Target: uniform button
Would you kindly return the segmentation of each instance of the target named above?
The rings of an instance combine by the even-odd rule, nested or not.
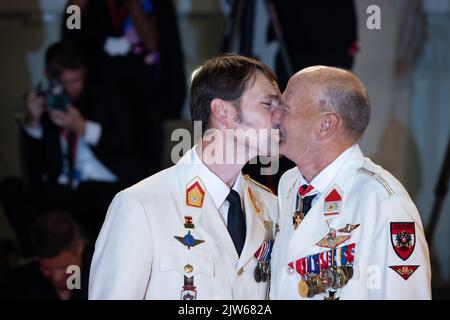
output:
[[[240,269],[237,274],[239,275],[237,276],[241,276],[244,272],[244,268],[240,268]]]
[[[189,264],[187,264],[186,266],[185,264],[184,271],[187,273],[191,273],[193,270],[193,266]]]

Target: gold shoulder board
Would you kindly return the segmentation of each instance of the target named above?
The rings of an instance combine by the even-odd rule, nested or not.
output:
[[[243,175],[243,177],[244,179],[253,183],[265,190],[273,194],[273,191],[268,187],[260,183],[253,179],[247,174]]]

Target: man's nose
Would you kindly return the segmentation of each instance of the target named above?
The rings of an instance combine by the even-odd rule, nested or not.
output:
[[[281,109],[280,107],[276,109],[275,109],[272,114],[272,124],[277,125],[280,123],[282,112],[281,114]]]

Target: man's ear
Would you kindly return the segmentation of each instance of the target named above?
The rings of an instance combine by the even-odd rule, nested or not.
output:
[[[211,109],[211,117],[215,119],[218,122],[227,127],[228,125],[229,118],[228,117],[228,110],[225,101],[221,99],[217,98],[216,98],[212,100],[210,105]]]
[[[318,138],[321,140],[326,139],[334,135],[338,128],[340,122],[340,118],[334,113],[327,113],[321,116],[320,127],[318,135]]]

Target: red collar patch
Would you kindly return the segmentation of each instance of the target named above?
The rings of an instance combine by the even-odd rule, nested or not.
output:
[[[415,236],[415,227],[414,222],[391,222],[390,227],[391,236],[391,240],[394,250],[399,257],[405,261],[410,257],[413,252],[415,245],[416,241]]]
[[[336,186],[325,196],[324,205],[324,215],[327,216],[336,215],[340,213],[342,205],[342,197]]]

